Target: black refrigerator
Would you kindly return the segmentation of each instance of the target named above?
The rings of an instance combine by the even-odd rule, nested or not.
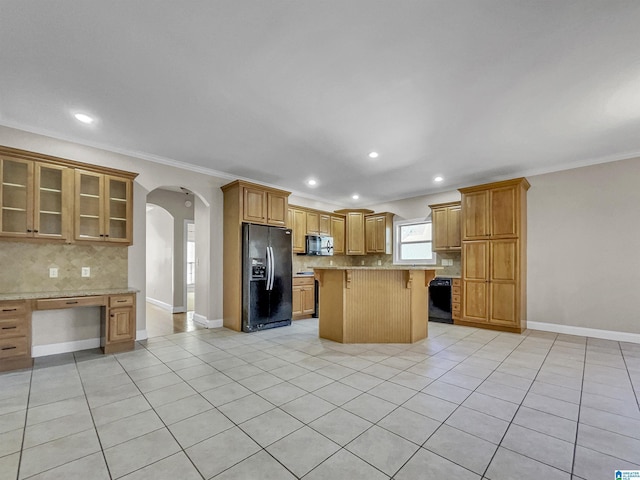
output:
[[[291,229],[244,223],[242,227],[243,245],[243,273],[242,282],[243,320],[242,325],[243,331],[248,332],[283,326],[290,325],[292,316],[292,236]]]

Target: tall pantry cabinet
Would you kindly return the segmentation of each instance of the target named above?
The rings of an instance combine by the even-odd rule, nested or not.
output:
[[[462,266],[463,313],[459,324],[477,326],[521,333],[526,329],[526,193],[530,185],[524,177],[510,180],[460,189],[462,196]]]

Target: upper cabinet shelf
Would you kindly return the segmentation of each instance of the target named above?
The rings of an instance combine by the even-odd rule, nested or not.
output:
[[[130,245],[132,241],[133,193],[133,180],[138,174],[73,161],[6,147],[0,147],[0,239],[35,239],[73,243],[98,242],[104,244]]]

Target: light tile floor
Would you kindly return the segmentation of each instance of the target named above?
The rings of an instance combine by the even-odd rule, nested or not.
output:
[[[640,345],[537,332],[518,335],[431,323],[429,339],[412,345],[344,345],[317,339],[317,319],[297,321],[293,326],[246,335],[219,328],[174,334],[141,342],[133,352],[104,356],[94,350],[37,359],[32,370],[0,374],[0,479],[182,479],[401,479],[599,479],[614,478],[614,469],[640,470]]]

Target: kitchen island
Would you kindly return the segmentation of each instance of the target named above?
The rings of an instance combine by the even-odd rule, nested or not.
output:
[[[418,267],[414,266],[374,267],[333,266],[329,267],[314,268],[315,276],[319,283],[319,337],[343,343],[412,343],[427,337],[428,309],[428,284],[440,267]]]

